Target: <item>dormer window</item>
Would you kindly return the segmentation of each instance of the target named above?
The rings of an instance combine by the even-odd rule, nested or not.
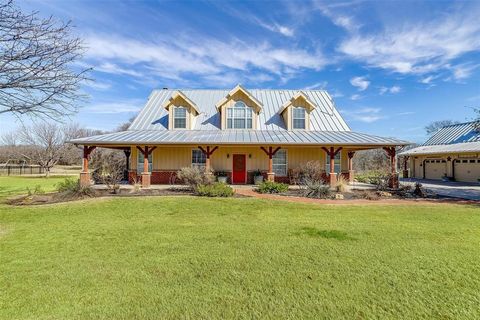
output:
[[[295,129],[305,129],[306,127],[306,109],[302,107],[293,107],[292,110],[292,128]]]
[[[231,107],[227,107],[227,129],[252,129],[253,123],[252,118],[253,120],[253,113],[252,108],[248,107],[243,101],[238,101]]]
[[[186,129],[187,127],[187,109],[184,107],[175,107],[174,110],[174,129]]]

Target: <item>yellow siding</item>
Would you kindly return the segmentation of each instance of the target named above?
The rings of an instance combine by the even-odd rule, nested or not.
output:
[[[244,102],[248,107],[252,107],[254,112],[253,111],[252,124],[252,129],[257,129],[258,125],[257,126],[258,118],[258,111],[256,106],[254,105],[249,97],[241,91],[238,91],[222,106],[220,111],[221,117],[221,128],[223,129],[227,129],[227,114],[226,110],[228,107],[232,107],[236,102],[240,100]]]
[[[306,127],[305,125],[306,130],[310,130],[310,114],[309,110],[310,106],[308,105],[304,99],[297,99],[289,106],[282,112],[282,116],[285,122],[285,124],[287,128],[287,130],[293,130],[293,122],[292,111],[292,107],[302,107],[306,109],[306,116],[305,114],[306,122]]]
[[[187,109],[187,124],[186,129],[191,129],[194,127],[194,123],[196,116],[196,112],[182,97],[178,96],[171,102],[171,103],[169,107],[168,108],[168,121],[169,121],[168,125],[170,130],[174,130],[173,123],[173,118],[174,120],[173,113],[174,107],[186,107]],[[177,130],[186,130],[184,129],[174,129]]]
[[[232,166],[233,154],[246,154],[247,171],[262,170],[268,170],[268,157],[260,148],[260,146],[220,146],[211,157],[211,164],[213,169],[217,171],[232,171]],[[157,146],[152,155],[153,159],[153,170],[160,170],[173,171],[178,170],[183,167],[187,167],[191,165],[191,155],[192,149],[196,149],[199,146],[193,145],[188,146]],[[324,169],[327,158],[325,152],[319,147],[287,147],[281,148],[287,151],[287,161],[288,169],[295,169],[309,161],[318,161]],[[348,171],[348,165],[347,150],[341,150],[341,161],[342,171]],[[135,146],[131,148],[131,169],[134,170],[137,166],[137,157],[138,151]]]

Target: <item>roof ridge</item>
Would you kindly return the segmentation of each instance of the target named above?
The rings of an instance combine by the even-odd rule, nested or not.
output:
[[[480,122],[480,120],[474,120],[472,121],[462,122],[460,123],[452,124],[444,126],[443,126],[440,130],[444,128],[458,126],[464,125],[477,123]]]
[[[251,90],[272,91],[296,91],[317,92],[329,92],[325,89],[306,89],[302,88],[298,89],[273,88],[253,88],[243,87],[247,90]],[[161,91],[165,90],[180,91],[186,90],[195,91],[207,91],[211,90],[222,91],[228,91],[232,89],[230,88],[155,88],[151,90],[154,91]]]

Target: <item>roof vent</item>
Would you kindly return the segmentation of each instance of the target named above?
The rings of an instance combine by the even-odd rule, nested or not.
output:
[[[167,87],[163,87],[162,90],[168,90],[168,88]]]

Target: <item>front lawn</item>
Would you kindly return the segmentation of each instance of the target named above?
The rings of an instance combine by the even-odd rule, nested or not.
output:
[[[184,197],[136,197],[95,199],[54,205],[27,207],[0,206],[0,319],[163,319],[167,318],[212,319],[234,318],[397,319],[476,319],[480,318],[480,211],[478,207],[454,205],[406,206],[375,206],[305,205],[245,198],[227,199]]]
[[[55,185],[59,182],[64,180],[67,176],[52,176],[48,178],[41,176],[34,177],[30,176],[0,176],[0,202],[4,197],[12,196],[18,194],[23,194],[27,193],[27,188],[34,190],[36,186],[40,186],[41,189],[46,192],[50,192],[55,190]],[[76,179],[79,177],[73,177]]]

